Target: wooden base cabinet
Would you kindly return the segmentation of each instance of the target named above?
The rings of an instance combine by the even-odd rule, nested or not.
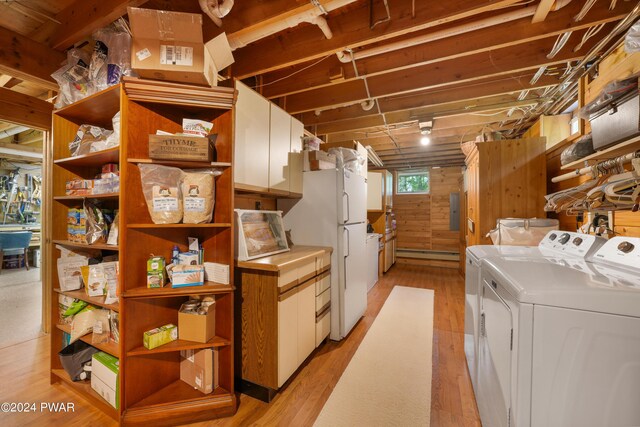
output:
[[[329,335],[330,285],[330,266],[331,248],[296,246],[289,252],[250,261],[237,262],[237,290],[240,303],[237,322],[240,329],[241,345],[236,358],[240,365],[238,370],[242,391],[260,399],[269,401],[314,350]]]

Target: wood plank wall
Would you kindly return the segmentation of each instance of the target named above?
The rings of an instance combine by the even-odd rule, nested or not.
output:
[[[431,194],[422,195],[400,195],[394,194],[393,209],[396,216],[397,230],[397,249],[414,249],[459,252],[459,231],[449,231],[449,194],[453,192],[459,192],[459,182],[462,172],[460,167],[430,169]]]

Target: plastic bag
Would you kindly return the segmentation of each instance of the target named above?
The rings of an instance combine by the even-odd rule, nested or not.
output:
[[[138,166],[140,170],[142,189],[152,221],[157,224],[173,224],[178,223],[182,220],[183,214],[183,202],[180,188],[183,176],[183,171],[178,168],[164,166],[139,164]]]
[[[107,310],[98,310],[104,312],[106,311],[106,315],[103,313],[95,316],[95,321],[93,327],[92,344],[108,344],[110,339],[110,314]]]
[[[96,146],[92,146],[92,151],[99,151],[104,150],[115,147],[120,145],[120,112],[118,111],[112,119],[113,131],[107,138],[104,144],[97,144]]]
[[[622,80],[612,82],[606,85],[598,96],[592,101],[583,107],[578,112],[578,117],[586,120],[590,120],[592,115],[604,110],[627,94],[633,91],[637,91],[638,85],[638,76],[636,75]]]
[[[70,344],[64,348],[58,353],[62,367],[69,375],[72,381],[78,381],[82,379],[81,375],[84,371],[83,367],[86,363],[91,362],[93,354],[97,353],[99,350],[82,341],[78,341]]]
[[[367,159],[362,156],[358,151],[351,149],[341,147],[329,149],[329,154],[332,154],[336,156],[337,161],[336,163],[339,168],[342,167],[346,170],[350,171],[356,174],[361,174],[366,164]]]
[[[58,84],[60,89],[56,100],[55,107],[60,108],[73,103],[93,93],[93,89],[89,85],[89,68],[90,58],[83,50],[73,48],[69,50],[67,54],[67,60],[65,64],[51,75],[55,79]]]
[[[564,165],[580,159],[594,153],[593,141],[591,135],[586,135],[570,146],[562,152],[561,157],[561,165]]]
[[[78,129],[74,140],[69,143],[69,149],[71,157],[75,156],[84,155],[100,150],[94,149],[94,145],[101,142],[105,143],[110,135],[113,134],[113,131],[86,124],[82,124]]]
[[[625,37],[624,44],[625,51],[628,53],[640,52],[640,21],[638,21],[629,29]]]
[[[90,75],[91,83],[97,92],[108,87],[119,83],[122,76],[127,75],[131,75],[131,36],[124,20],[120,19],[113,23],[97,31],[93,36],[96,42],[90,65]]]
[[[95,205],[92,201],[85,199],[84,204],[84,209],[86,220],[86,233],[85,235],[86,243],[90,245],[96,243],[106,243],[107,224],[104,216],[102,210]]]
[[[95,321],[94,312],[97,309],[93,306],[89,305],[83,309],[75,315],[71,324],[70,343],[72,343],[88,333],[92,331],[93,325]]]
[[[197,224],[204,223],[208,223],[212,221],[215,202],[215,181],[214,177],[220,175],[222,172],[211,169],[204,169],[200,170],[185,170],[182,185],[182,192],[184,213],[183,214],[183,222]]]

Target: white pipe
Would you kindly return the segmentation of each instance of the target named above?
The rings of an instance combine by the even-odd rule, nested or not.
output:
[[[218,27],[222,27],[222,18],[226,16],[231,10],[234,4],[234,0],[222,0],[222,4],[217,0],[199,0],[199,4],[203,12],[209,16],[212,20]]]
[[[332,32],[326,20],[323,16],[316,16],[307,21],[310,23],[318,26],[319,28],[323,33],[327,39],[331,39],[333,36]]]
[[[500,15],[479,20],[472,23],[458,26],[448,29],[444,29],[408,39],[382,45],[378,47],[362,50],[357,52],[345,51],[336,52],[336,54],[341,63],[349,63],[354,59],[356,60],[387,53],[421,44],[451,37],[494,26],[533,16],[536,12],[537,6],[529,6],[529,7],[505,13]],[[552,8],[554,12],[568,4],[572,0],[557,0]]]
[[[256,41],[262,39],[286,29],[295,27],[304,22],[312,23],[319,26],[327,38],[331,38],[332,34],[326,20],[322,17],[323,13],[321,9],[312,4],[308,4],[289,13],[274,17],[228,35],[228,39],[232,50],[236,50]],[[327,0],[321,4],[325,10],[329,12],[345,6],[358,0]]]
[[[17,126],[1,131],[0,132],[0,139],[4,139],[4,138],[12,136],[25,131],[30,130],[30,128],[22,126]]]

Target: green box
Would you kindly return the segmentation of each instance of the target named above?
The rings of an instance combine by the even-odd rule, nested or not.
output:
[[[97,352],[92,357],[92,364],[91,387],[112,406],[117,409],[119,408],[119,359],[105,352]]]
[[[147,264],[147,288],[159,288],[164,287],[166,283],[165,262],[164,257],[158,256],[153,256],[148,259]]]
[[[178,329],[176,325],[168,324],[163,326],[144,332],[143,341],[144,347],[150,350],[168,343],[172,341],[177,340],[178,336]]]

